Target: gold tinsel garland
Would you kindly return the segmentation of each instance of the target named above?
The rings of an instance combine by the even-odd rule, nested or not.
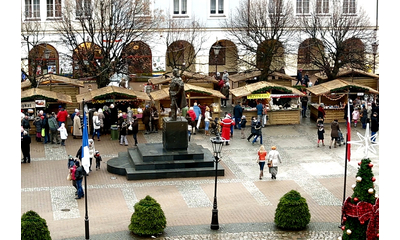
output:
[[[340,99],[346,95],[346,93],[342,94],[338,94],[332,95],[331,93],[329,97],[327,94],[323,94],[323,96],[330,100],[335,101]],[[336,96],[334,97],[331,96]]]

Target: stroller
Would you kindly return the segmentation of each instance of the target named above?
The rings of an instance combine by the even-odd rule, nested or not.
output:
[[[340,146],[345,144],[343,135],[341,131],[339,129],[338,133],[339,137],[337,138],[337,142],[339,145]]]
[[[210,129],[210,133],[213,134],[218,135],[216,134],[221,131],[220,130],[219,118],[216,117],[211,123]]]

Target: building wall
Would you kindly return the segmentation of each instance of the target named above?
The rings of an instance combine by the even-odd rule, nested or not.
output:
[[[191,21],[195,20],[199,22],[204,23],[205,27],[206,39],[196,59],[197,64],[195,70],[206,73],[215,71],[215,66],[208,66],[208,60],[209,52],[213,44],[220,40],[233,40],[221,26],[222,21],[228,19],[232,13],[239,5],[240,0],[224,0],[224,14],[210,14],[210,0],[187,0],[187,13],[176,16],[173,13],[173,4],[174,0],[151,0],[152,5],[151,9],[159,9],[164,11],[171,18],[176,18],[185,21]],[[46,0],[40,0],[40,21],[46,32],[41,41],[41,42],[50,44],[56,48],[59,53],[60,59],[60,68],[63,68],[63,74],[72,70],[72,63],[68,56],[72,56],[72,53],[63,42],[60,41],[60,38],[52,29],[50,21],[46,19]],[[165,41],[165,33],[163,36],[163,28],[159,31],[155,31],[150,39],[152,41],[146,42],[150,47],[152,51],[153,63],[154,71],[161,70],[165,70],[165,55],[167,48]],[[361,6],[366,12],[370,18],[370,26],[365,27],[373,27],[377,24],[376,20],[377,0],[358,0],[357,5]],[[285,55],[285,59],[287,66],[285,70],[287,75],[296,75],[297,65],[297,50],[292,53]],[[27,66],[27,60],[28,52],[23,40],[21,40],[21,67]],[[21,0],[21,19],[23,24],[26,20],[24,16],[25,0]],[[295,38],[291,43],[293,49],[297,49],[299,44]],[[296,0],[290,0],[296,10]],[[246,66],[240,67],[239,65],[239,70],[246,70]],[[223,71],[222,67],[218,67],[218,71]],[[240,54],[240,46],[236,46]],[[374,72],[379,73],[379,68]],[[250,4],[252,0],[248,0]]]

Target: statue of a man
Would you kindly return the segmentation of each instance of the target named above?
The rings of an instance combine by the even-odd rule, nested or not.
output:
[[[179,108],[181,109],[187,106],[186,97],[185,95],[184,84],[180,76],[179,75],[179,70],[174,68],[173,72],[173,76],[170,85],[169,89],[169,93],[171,101],[171,116],[172,120],[176,121],[177,117],[177,109]]]

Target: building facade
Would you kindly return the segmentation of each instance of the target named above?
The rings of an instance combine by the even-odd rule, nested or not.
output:
[[[270,13],[277,13],[276,5],[284,0],[159,0],[113,0],[140,3],[146,6],[137,17],[145,17],[150,21],[163,21],[148,33],[148,37],[130,42],[120,52],[126,57],[127,67],[129,74],[145,73],[162,73],[170,70],[173,61],[177,64],[185,65],[190,61],[189,70],[209,74],[226,70],[232,73],[251,69],[260,64],[252,65],[247,63],[258,61],[257,53],[249,54],[249,47],[240,43],[240,39],[234,37],[227,24],[241,12],[250,12],[258,6],[256,2],[266,5]],[[96,42],[81,37],[76,49],[71,49],[59,32],[55,30],[54,25],[57,21],[63,21],[63,15],[67,10],[67,6],[73,6],[76,22],[94,13],[89,6],[94,5],[93,0],[22,0],[21,7],[21,29],[23,37],[21,39],[21,67],[24,72],[31,74],[44,74],[48,73],[63,74],[69,74],[78,77],[82,76],[81,70],[77,64],[79,54],[84,54],[77,48],[93,49],[94,55],[93,61],[100,61],[99,57],[102,50]],[[372,0],[359,1],[353,0],[287,0],[291,7],[291,17],[299,23],[302,19],[316,15],[327,18],[333,14],[333,5],[339,4],[342,12],[349,18],[358,16],[363,10],[367,17],[368,23],[361,27],[372,30],[374,35],[372,40],[356,39],[349,39],[349,44],[360,46],[365,50],[365,57],[372,60],[366,68],[379,74],[377,61],[378,55],[377,47],[379,42],[378,25],[378,0]],[[279,63],[272,64],[275,70],[284,69],[286,74],[295,76],[298,69],[318,71],[318,67],[313,66],[310,54],[314,51],[309,43],[310,39],[300,28],[292,26],[285,31],[291,32],[290,37],[283,37],[284,41],[280,42],[278,47],[283,53],[279,58]],[[178,29],[197,29],[191,32],[178,33]],[[259,18],[248,13],[249,23],[254,18]],[[174,52],[185,49],[179,56],[174,56]],[[112,41],[126,41],[123,36]],[[217,55],[214,50],[217,45],[219,50]],[[164,18],[156,18],[159,14],[163,14]],[[252,46],[258,50],[261,46]]]

